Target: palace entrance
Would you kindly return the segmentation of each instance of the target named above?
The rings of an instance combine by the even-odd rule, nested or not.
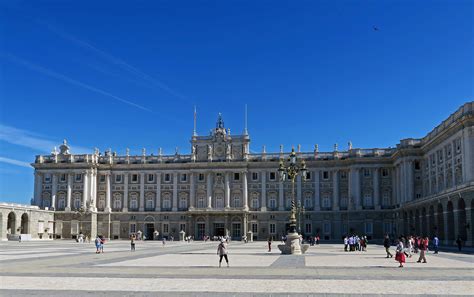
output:
[[[214,235],[217,236],[225,236],[225,227],[224,223],[214,223]]]
[[[153,234],[155,230],[154,225],[153,223],[147,223],[146,225],[145,232],[146,240],[153,240],[154,234]]]

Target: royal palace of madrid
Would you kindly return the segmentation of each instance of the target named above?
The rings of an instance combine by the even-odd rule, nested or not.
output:
[[[195,129],[191,138],[190,154],[163,155],[161,149],[155,154],[148,154],[144,148],[141,155],[130,155],[128,148],[123,156],[109,150],[103,153],[75,154],[66,141],[49,155],[38,155],[32,165],[35,169],[34,196],[31,207],[54,214],[48,225],[47,231],[23,220],[24,215],[14,213],[16,225],[25,227],[9,229],[11,233],[29,232],[33,238],[39,237],[36,232],[49,233],[49,238],[75,238],[79,233],[92,236],[101,235],[113,239],[125,239],[134,233],[141,233],[149,239],[192,236],[197,240],[207,236],[229,236],[233,239],[266,240],[271,236],[278,239],[287,232],[292,196],[296,199],[298,230],[305,236],[319,235],[322,240],[340,240],[343,235],[352,233],[367,235],[369,239],[382,239],[384,235],[413,234],[432,236],[438,235],[444,244],[451,244],[460,236],[468,246],[473,246],[474,216],[474,102],[467,102],[421,139],[405,138],[393,148],[354,148],[351,143],[342,151],[335,144],[332,152],[320,152],[317,144],[312,152],[302,152],[299,145],[294,148],[298,159],[306,161],[307,171],[306,179],[297,176],[292,194],[292,181],[280,181],[278,170],[280,160],[287,162],[291,148],[286,150],[281,145],[279,152],[272,152],[250,153],[250,138],[246,128],[241,135],[232,135],[219,114],[215,127],[208,136],[198,136]],[[12,224],[9,213],[4,213],[2,225]]]

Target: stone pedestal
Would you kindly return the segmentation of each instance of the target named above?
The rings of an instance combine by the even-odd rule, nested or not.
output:
[[[289,254],[300,255],[305,253],[309,247],[309,244],[300,244],[300,236],[298,233],[294,232],[295,233],[291,233],[287,234],[286,240],[285,244],[281,244],[277,246],[281,252],[281,254]]]
[[[181,230],[179,233],[179,240],[181,241],[185,241],[185,233],[186,235],[185,231]]]

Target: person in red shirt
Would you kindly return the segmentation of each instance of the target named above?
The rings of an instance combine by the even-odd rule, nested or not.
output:
[[[429,241],[427,237],[423,238],[420,241],[419,250],[420,248],[420,254],[419,258],[417,262],[420,263],[423,259],[423,263],[427,263],[425,256],[426,250],[427,250]]]

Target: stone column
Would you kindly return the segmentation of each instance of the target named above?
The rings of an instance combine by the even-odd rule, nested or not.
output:
[[[88,192],[88,185],[89,175],[88,170],[87,170],[83,172],[83,197],[82,206],[85,208],[87,206]]]
[[[474,127],[465,127],[463,130],[463,167],[464,169],[463,182],[472,181],[474,180]]]
[[[414,200],[415,192],[415,180],[413,177],[413,161],[407,161],[406,163],[407,173],[408,171],[407,177],[408,193],[407,198],[405,202],[412,201]]]
[[[266,207],[267,202],[266,193],[266,172],[262,170],[261,175],[261,211],[266,211],[267,209],[267,205]]]
[[[140,172],[140,196],[139,207],[139,211],[143,212],[145,208],[145,203],[144,194],[145,188],[144,184],[145,178],[145,174],[144,172]]]
[[[52,173],[52,187],[51,204],[51,209],[56,209],[56,202],[57,192],[58,176],[56,173]]]
[[[178,173],[176,172],[174,172],[173,177],[173,196],[172,207],[172,211],[177,211],[178,209]]]
[[[208,172],[207,177],[207,185],[206,189],[207,195],[207,208],[212,208],[212,172]]]
[[[338,174],[338,170],[334,170],[333,173],[333,205],[332,209],[338,211],[339,209],[339,185]]]
[[[245,235],[246,237],[248,230],[248,219],[247,214],[244,214],[243,219],[243,235]],[[250,241],[252,239],[246,238]]]
[[[42,184],[43,183],[42,176],[38,171],[35,171],[34,176],[35,176],[34,193],[34,204],[40,207],[42,206],[41,200]]]
[[[161,211],[161,172],[157,172],[156,175],[156,184],[157,188],[156,192],[156,196],[155,211]]]
[[[111,174],[112,173],[108,172],[106,174],[106,202],[104,212],[111,212],[111,190],[112,192],[111,185]]]
[[[283,211],[285,210],[284,197],[284,188],[283,181],[280,180],[279,183],[279,202],[278,209],[279,211]]]
[[[97,176],[96,171],[95,169],[91,169],[90,176],[90,188],[89,186],[90,192],[90,196],[89,201],[90,199],[90,205],[89,210],[91,211],[95,210],[96,192]]]
[[[351,191],[350,195],[354,202],[354,205],[355,209],[359,210],[361,209],[360,192],[360,172],[359,168],[351,168],[350,171],[350,176],[351,180],[350,181],[351,187]]]
[[[230,181],[229,172],[226,172],[225,175],[225,206],[226,208],[230,208]]]
[[[375,168],[373,174],[373,183],[374,201],[374,206],[376,210],[377,210],[381,209],[380,196],[379,177],[379,168]]]
[[[296,201],[297,203],[301,203],[301,205],[303,205],[301,200],[302,196],[302,179],[300,174],[298,174],[296,178]]]
[[[242,177],[242,181],[243,207],[244,210],[248,210],[248,189],[247,176],[247,172],[244,171],[241,173]]]
[[[193,172],[190,172],[189,177],[190,175],[190,202],[189,209],[194,209],[195,203],[195,177]]]
[[[71,211],[72,190],[73,179],[74,173],[68,173],[67,178],[67,191],[66,204],[65,211]]]
[[[314,207],[315,211],[320,211],[320,170],[315,170],[314,175],[315,179],[315,183],[314,200]]]
[[[397,198],[398,198],[397,193],[397,186],[398,188],[397,179],[397,172],[396,167],[392,167],[391,170],[392,191],[392,195],[390,203],[390,205],[396,204]]]
[[[124,198],[122,212],[128,212],[128,172],[125,172],[124,175]]]

